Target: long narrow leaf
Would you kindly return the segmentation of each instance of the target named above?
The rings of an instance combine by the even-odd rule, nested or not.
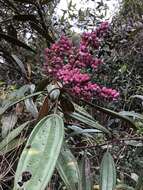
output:
[[[32,98],[27,99],[25,100],[25,104],[27,111],[31,113],[34,118],[37,118],[38,114],[38,110],[36,105],[34,103]]]
[[[37,83],[39,84],[36,85],[35,92],[43,91],[51,81],[51,79],[50,78],[46,78],[44,79]],[[33,98],[35,102],[36,99],[38,97],[36,96]]]
[[[143,170],[142,170],[137,182],[135,189],[136,190],[143,190]]]
[[[64,147],[61,151],[57,162],[56,167],[67,188],[69,190],[79,190],[81,189],[80,184],[80,175],[78,165],[76,160],[74,156],[71,152],[67,147]]]
[[[133,128],[137,128],[137,127],[133,121],[128,117],[122,115],[117,112],[114,111],[106,108],[104,108],[100,106],[94,104],[82,99],[80,99],[80,100],[90,106],[99,111],[112,116],[120,119],[129,123]],[[75,96],[73,97],[76,99],[77,99]],[[78,101],[79,103],[79,98]]]
[[[23,144],[26,140],[26,139],[20,137],[20,138],[13,139],[12,141],[7,144],[4,148],[0,150],[0,155],[6,154],[7,153],[13,150],[14,149],[18,148],[19,146]]]
[[[15,15],[14,14],[13,19],[19,21],[25,21],[23,22],[28,21],[33,21],[37,23],[38,23],[38,20],[37,20],[35,15],[33,14],[18,14],[20,15]]]
[[[80,171],[82,178],[82,190],[91,190],[92,188],[92,183],[91,174],[90,165],[90,161],[88,157],[87,158],[87,153],[85,153],[81,161],[81,169],[80,167],[81,171]]]
[[[39,121],[44,118],[44,117],[48,115],[49,109],[49,98],[47,95],[44,100],[43,104],[40,109],[40,112],[39,110],[37,121]]]
[[[8,134],[4,140],[0,142],[0,150],[2,150],[6,145],[7,147],[7,143],[8,144],[19,135],[22,131],[30,122],[31,121],[28,121],[26,122],[12,131]]]
[[[12,37],[12,36],[7,35],[3,33],[0,33],[0,37],[2,38],[8,42],[13,43],[11,44],[16,45],[22,47],[23,47],[23,48],[33,52],[36,53],[36,51],[24,43],[17,39]]]
[[[15,61],[21,70],[24,75],[27,76],[27,73],[23,63],[16,55],[13,54],[11,55],[12,57]]]
[[[133,95],[135,96],[131,96],[131,98],[137,98],[143,101],[143,95]]]
[[[76,112],[72,112],[74,113],[69,113],[68,116],[72,117],[72,118],[77,120],[93,128],[99,129],[99,130],[104,132],[110,134],[110,132],[96,121],[96,120],[91,119]]]
[[[107,151],[104,155],[104,156],[101,163],[100,174],[100,189],[103,190],[113,190],[115,188],[116,182],[116,171],[114,161],[110,153],[108,152]]]
[[[14,100],[11,102],[6,103],[3,107],[0,107],[0,115],[4,113],[7,109],[16,104],[22,101],[27,99],[41,94],[43,92],[38,92],[34,93],[30,95],[17,99],[19,100]]]
[[[116,190],[136,190],[134,188],[125,184],[120,184],[116,186]]]
[[[143,120],[143,115],[135,112],[133,111],[122,111],[118,113],[124,116],[131,117],[134,119],[139,119]]]
[[[107,114],[120,119],[127,122],[131,124],[131,126],[134,126],[132,127],[137,128],[134,122],[128,117],[124,116],[119,113],[109,109],[101,107],[96,105],[95,108],[100,111]]]
[[[61,148],[64,136],[64,125],[63,121],[61,117],[55,114],[50,115],[44,118],[36,125],[31,134],[21,155],[16,172],[14,186],[14,190],[18,190],[21,187],[25,189],[26,190],[44,190],[46,187],[52,175],[55,168],[58,157],[60,153]],[[24,173],[27,173],[30,177],[26,180],[23,179]]]
[[[7,135],[14,127],[17,122],[18,118],[16,112],[11,112],[7,114],[5,114],[3,115],[1,120],[2,126],[2,138],[5,138]]]
[[[14,2],[17,2],[29,4],[35,4],[35,0],[14,0]]]

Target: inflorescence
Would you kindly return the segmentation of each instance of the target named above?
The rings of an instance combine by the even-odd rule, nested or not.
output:
[[[103,61],[94,55],[91,50],[98,50],[100,47],[100,41],[108,29],[109,26],[107,22],[103,22],[95,31],[89,32],[84,32],[81,36],[80,42],[78,47],[74,45],[71,39],[64,35],[60,36],[62,37],[50,47],[45,49],[46,63],[45,61],[44,68],[45,72],[56,80],[61,82],[65,88],[69,90],[73,95],[87,99],[91,100],[96,96],[101,97],[112,100],[116,100],[119,94],[116,90],[99,85],[92,81],[92,74],[96,72],[100,65],[103,64]]]

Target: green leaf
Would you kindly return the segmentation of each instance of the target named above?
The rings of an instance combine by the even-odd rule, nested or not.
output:
[[[134,122],[129,118],[125,116],[124,116],[121,114],[117,112],[113,111],[109,109],[98,106],[96,106],[97,110],[101,111],[102,112],[110,115],[117,118],[122,119],[122,120],[127,122],[131,124],[132,127],[137,128]]]
[[[3,115],[1,120],[2,126],[2,138],[5,138],[9,132],[10,131],[12,130],[17,122],[17,118],[18,120],[16,113],[15,112],[11,112],[7,114],[5,114]]]
[[[41,0],[41,3],[42,5],[50,3],[50,2],[54,0]]]
[[[49,78],[45,78],[45,79],[39,81],[37,85],[36,86],[36,91],[35,89],[36,92],[41,91],[43,91],[51,81]]]
[[[49,109],[49,98],[50,97],[46,96],[42,105],[40,109],[38,114],[37,121],[39,121],[44,118],[44,117],[48,115]]]
[[[83,129],[77,126],[71,125],[73,126],[69,126],[68,124],[67,128],[74,130],[74,132],[72,132],[67,136],[69,137],[77,135],[81,135],[81,134],[92,138],[93,136],[88,133],[93,133],[91,134],[96,133],[96,134],[99,133],[103,133],[99,130],[95,129]]]
[[[34,93],[30,95],[23,97],[22,97],[17,100],[8,101],[7,103],[0,107],[0,115],[4,113],[7,109],[16,104],[22,101],[27,99],[38,95],[42,93],[43,92],[38,92]]]
[[[93,128],[99,129],[99,130],[104,132],[110,134],[110,132],[96,121],[97,120],[91,119],[88,117],[82,115],[76,112],[72,112],[74,113],[69,113],[68,116],[70,116],[70,117],[79,121]]]
[[[96,109],[102,112],[110,115],[117,118],[122,119],[122,120],[127,122],[130,123],[133,128],[137,128],[137,127],[133,121],[128,117],[124,116],[121,114],[112,110],[98,106],[95,106]]]
[[[142,170],[137,182],[135,189],[136,190],[143,190],[143,170]]]
[[[46,38],[48,42],[54,43],[54,41],[50,35],[42,28],[38,25],[36,24],[38,23],[30,22],[29,23],[34,30],[35,30],[41,35],[45,38]]]
[[[6,154],[7,153],[13,150],[14,149],[18,148],[19,146],[23,144],[26,140],[26,139],[20,137],[20,138],[13,139],[10,143],[7,144],[4,148],[0,150],[0,155]]]
[[[100,189],[103,190],[113,190],[115,188],[116,182],[116,171],[114,161],[110,153],[108,152],[106,152],[103,157],[101,164],[100,173]]]
[[[0,37],[7,41],[8,42],[12,43],[12,45],[16,45],[24,48],[25,49],[26,49],[35,53],[36,53],[36,51],[24,43],[17,39],[11,36],[7,35],[3,33],[0,33]]]
[[[31,113],[34,118],[37,118],[38,114],[38,110],[36,105],[34,103],[32,98],[27,99],[25,100],[25,104],[27,111]]]
[[[81,101],[92,107],[97,110],[104,113],[109,115],[123,120],[124,121],[128,122],[133,128],[137,129],[137,127],[135,123],[128,117],[122,115],[117,112],[114,111],[109,109],[105,108],[102,107],[91,103],[85,100],[81,99],[79,100]],[[74,98],[76,98],[75,96]]]
[[[80,34],[76,33],[74,35],[73,33],[72,39],[71,37],[72,43],[73,45],[78,48],[80,46],[80,42],[81,38]]]
[[[45,78],[47,79],[40,80],[40,82],[38,82],[38,84],[36,86],[35,92],[43,91],[51,81],[49,78]],[[36,100],[37,96],[35,96],[34,98],[34,102]]]
[[[125,71],[126,73],[127,69],[127,65],[123,65],[119,70],[120,73],[123,74],[124,74]]]
[[[32,21],[38,23],[38,21],[35,16],[34,14],[18,14],[20,15],[15,15],[14,14],[13,19],[19,21],[24,21],[24,22],[28,21]]]
[[[15,99],[21,97],[23,97],[25,94],[26,93],[30,91],[31,85],[27,84],[29,85],[25,85],[16,90],[9,94],[7,98],[9,99],[7,100],[11,99]]]
[[[34,118],[37,118],[38,114],[38,110],[32,99],[33,98],[30,98],[25,100],[25,104],[27,111],[31,113]]]
[[[20,88],[16,90],[11,92],[11,93],[7,95],[5,99],[2,101],[0,109],[1,109],[7,105],[15,101],[16,100],[17,100],[24,97],[26,93],[28,93],[30,91],[31,85],[25,85]]]
[[[143,120],[143,115],[135,112],[133,111],[122,111],[118,113],[124,116],[132,117],[134,119],[139,119]]]
[[[62,94],[62,96],[60,98],[60,105],[62,109],[63,113],[67,113],[74,112],[74,106],[72,102],[68,97],[68,96],[65,95],[67,94]]]
[[[124,143],[131,146],[138,147],[143,147],[143,143],[140,139],[140,141],[132,140],[125,140]]]
[[[25,103],[25,104],[27,111],[31,113],[34,118],[37,118],[38,114],[38,110],[37,107],[32,98],[29,98],[24,101]],[[35,89],[35,85],[30,85],[30,89],[31,95],[33,93]]]
[[[74,156],[69,149],[65,146],[64,146],[61,151],[58,159],[56,167],[60,175],[66,186],[68,190],[79,190],[81,189],[80,184],[80,174],[77,162]]]
[[[13,54],[11,55],[12,57],[19,67],[24,75],[27,76],[27,73],[23,63],[16,55]]]
[[[30,122],[31,121],[28,121],[24,123],[9,133],[5,138],[5,139],[0,142],[0,151],[5,147],[14,139],[19,135],[22,131]]]
[[[27,3],[30,4],[35,4],[35,0],[14,0],[14,2],[26,3],[27,5]]]
[[[80,171],[82,178],[82,190],[90,190],[92,189],[92,185],[91,172],[90,167],[91,169],[90,162],[90,161],[88,157],[86,151],[82,159],[81,164],[81,171]]]
[[[88,117],[90,119],[94,119],[92,115],[91,115],[82,107],[74,103],[74,105],[75,111],[86,117]]]
[[[143,95],[133,95],[135,96],[131,96],[131,98],[137,98],[142,100],[143,102]]]
[[[52,83],[47,86],[47,91],[49,95],[49,97],[51,101],[55,101],[59,98],[60,94],[60,90],[58,84],[57,83],[53,84]]]
[[[22,180],[23,173],[27,172],[31,177],[30,179],[24,182],[23,186],[25,190],[44,190],[46,187],[54,171],[58,157],[60,153],[61,148],[64,136],[64,125],[63,121],[61,117],[55,114],[50,115],[44,118],[36,125],[31,134],[21,155],[17,168],[15,178],[14,186],[14,190],[18,190],[20,187],[18,182],[21,182]]]
[[[134,190],[134,188],[125,184],[120,184],[116,186],[116,190]]]

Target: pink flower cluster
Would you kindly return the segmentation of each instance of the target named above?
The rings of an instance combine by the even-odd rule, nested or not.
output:
[[[100,44],[100,40],[104,35],[108,29],[109,27],[109,26],[108,22],[102,22],[98,28],[95,29],[97,30],[90,32],[92,33],[87,32],[83,33],[82,37],[82,41],[81,43],[86,46],[90,46],[89,45],[94,48],[97,49],[99,48]]]
[[[92,50],[97,50],[100,46],[100,40],[108,28],[108,22],[103,22],[95,31],[91,32],[87,32],[82,34],[79,47],[75,47],[72,42],[69,38],[65,36],[61,36],[61,38],[50,47],[52,48],[46,48],[45,53],[46,61],[44,65],[44,69],[46,73],[55,79],[61,82],[65,88],[75,95],[87,99],[92,99],[95,95],[98,96],[110,99],[115,99],[120,95],[117,91],[110,88],[103,87],[93,82],[92,81],[93,76],[98,68],[103,62],[102,60],[93,55]]]

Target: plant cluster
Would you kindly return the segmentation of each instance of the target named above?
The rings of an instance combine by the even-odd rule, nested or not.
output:
[[[87,99],[92,99],[95,95],[113,100],[117,98],[119,94],[116,90],[99,85],[94,82],[95,78],[96,72],[99,67],[103,62],[102,60],[96,57],[96,53],[93,52],[99,50],[100,46],[100,42],[104,35],[108,29],[108,22],[102,22],[100,26],[94,31],[90,32],[86,32],[81,35],[81,39],[77,45],[75,46],[72,41],[66,36],[62,35],[59,41],[55,42],[50,48],[46,48],[45,52],[46,58],[46,62],[44,66],[46,73],[57,80],[62,82],[63,86],[67,89],[73,94],[80,97]]]
[[[139,190],[143,189],[143,174],[142,170],[143,156],[143,138],[142,134],[143,122],[143,115],[136,112],[135,106],[138,106],[134,101],[139,101],[139,106],[142,107],[142,74],[141,70],[142,56],[142,24],[134,22],[142,13],[140,6],[141,0],[122,0],[126,3],[122,16],[112,21],[110,28],[108,22],[103,22],[93,30],[93,26],[96,26],[104,17],[103,11],[106,12],[105,1],[94,2],[95,7],[90,0],[86,0],[86,8],[78,10],[70,0],[67,11],[63,10],[63,14],[61,18],[56,21],[53,16],[55,8],[60,0],[41,0],[37,1],[31,0],[0,0],[0,15],[1,19],[0,36],[1,40],[0,51],[0,55],[1,59],[0,64],[0,85],[2,85],[0,96],[0,123],[1,127],[0,136],[0,165],[1,169],[0,174],[0,189],[8,190],[10,189],[17,190],[21,189],[28,190],[43,190],[47,189],[54,190],[85,190],[89,189],[114,190],[128,189],[133,190]],[[72,29],[76,22],[79,29],[86,32],[73,38]],[[44,70],[49,77],[45,78],[42,72],[43,55],[45,47],[49,47],[45,50],[46,59]],[[11,74],[7,79],[3,79],[7,70]],[[16,85],[8,86],[12,83],[22,85],[18,90]],[[112,101],[106,101],[106,106],[104,101],[97,102],[104,99]],[[120,99],[118,92],[113,88],[120,90]],[[118,98],[117,105],[113,100]],[[87,8],[89,3],[91,8]],[[60,35],[63,31],[65,35]],[[100,17],[97,16],[100,11]],[[129,8],[130,4],[133,9]],[[134,16],[135,13],[140,15]],[[131,20],[132,14],[134,19]],[[127,18],[126,22],[122,21]],[[11,81],[7,80],[10,77]],[[121,103],[124,102],[125,106]]]

